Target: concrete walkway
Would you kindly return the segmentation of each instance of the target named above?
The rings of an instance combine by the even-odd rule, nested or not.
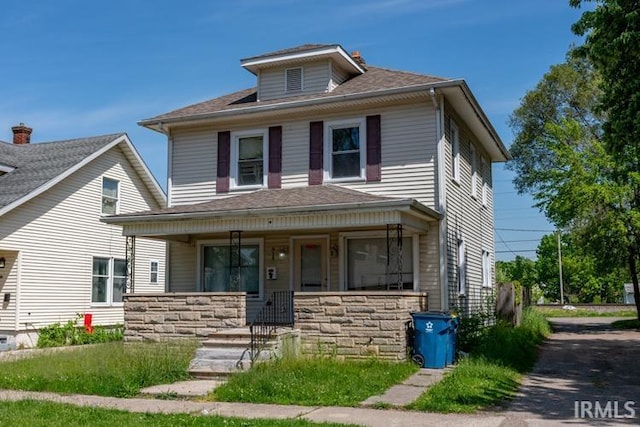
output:
[[[394,386],[387,390],[384,394],[371,397],[360,403],[364,406],[371,406],[377,404],[384,404],[397,407],[403,407],[415,401],[425,390],[441,380],[444,374],[452,369],[429,369],[423,368],[402,383]]]

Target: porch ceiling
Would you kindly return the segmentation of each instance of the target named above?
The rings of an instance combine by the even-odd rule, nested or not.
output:
[[[104,222],[121,225],[124,235],[159,237],[182,236],[190,234],[225,232],[232,230],[253,231],[298,230],[382,226],[389,224],[401,224],[419,231],[427,231],[429,223],[439,220],[443,215],[413,199],[384,197],[328,185],[274,190],[262,190],[203,203],[107,217],[103,218]]]

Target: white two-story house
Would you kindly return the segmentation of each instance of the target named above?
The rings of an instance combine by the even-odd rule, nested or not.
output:
[[[427,293],[429,310],[476,310],[493,290],[494,224],[491,165],[508,160],[507,150],[463,79],[450,79],[369,66],[356,51],[350,55],[339,45],[305,45],[240,60],[243,68],[256,76],[256,86],[140,121],[140,125],[168,135],[168,207],[107,218],[110,223],[121,225],[128,236],[161,238],[169,242],[167,292],[246,292],[246,320],[249,324],[273,291],[293,291],[296,299],[306,293],[380,294]]]

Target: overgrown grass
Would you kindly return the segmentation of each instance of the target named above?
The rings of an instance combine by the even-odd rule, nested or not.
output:
[[[640,320],[636,318],[636,319],[621,320],[613,322],[611,326],[617,329],[636,329],[640,330]]]
[[[192,342],[170,343],[132,343],[112,342],[60,352],[46,352],[32,358],[0,363],[0,388],[67,393],[74,393],[122,397],[136,396],[141,388],[153,385],[173,382],[189,378],[187,371],[189,362],[193,355],[197,344]]]
[[[550,318],[563,317],[633,317],[637,316],[637,312],[634,310],[619,310],[608,312],[600,312],[593,310],[578,308],[574,310],[566,310],[559,307],[558,308],[546,307],[534,307],[534,310],[539,312]]]
[[[210,426],[243,427],[251,426],[260,427],[285,427],[289,426],[302,427],[322,425],[327,426],[341,426],[341,424],[317,424],[309,421],[298,419],[277,420],[273,419],[249,419],[183,414],[167,414],[133,413],[108,409],[76,406],[56,403],[26,400],[15,402],[0,402],[0,424],[4,426],[19,427],[77,427],[81,426],[104,427],[118,426],[123,427],[171,427],[184,426],[201,427]]]
[[[112,327],[98,326],[93,327],[91,334],[84,327],[76,325],[83,319],[84,314],[78,314],[75,319],[67,321],[64,325],[59,322],[39,329],[37,347],[42,348],[62,346],[101,343],[115,341],[122,341],[124,334],[124,326],[119,324]]]
[[[469,356],[459,362],[458,366],[440,382],[430,388],[407,408],[424,411],[470,413],[496,404],[515,395],[523,374],[531,369],[537,357],[537,347],[551,331],[548,322],[540,313],[526,309],[521,326],[514,328],[501,322],[487,329],[480,344],[472,350]]]
[[[294,359],[287,358],[257,365],[249,371],[237,374],[230,378],[229,382],[215,389],[209,397],[214,400],[261,403],[334,406],[356,406],[368,397],[382,393],[390,387],[402,381],[418,370],[417,366],[411,363],[395,363],[372,359],[364,361],[342,361],[326,358],[308,358]]]

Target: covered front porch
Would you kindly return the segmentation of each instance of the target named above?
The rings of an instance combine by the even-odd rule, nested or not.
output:
[[[132,241],[137,237],[150,237],[169,242],[166,292],[171,293],[213,293],[218,295],[241,292],[246,296],[244,322],[250,324],[273,292],[288,291],[297,295],[348,292],[363,292],[368,295],[400,293],[436,295],[435,304],[439,301],[438,213],[412,199],[401,199],[378,196],[333,186],[318,186],[279,190],[263,190],[205,203],[111,217],[105,221],[123,226],[123,231]]]

